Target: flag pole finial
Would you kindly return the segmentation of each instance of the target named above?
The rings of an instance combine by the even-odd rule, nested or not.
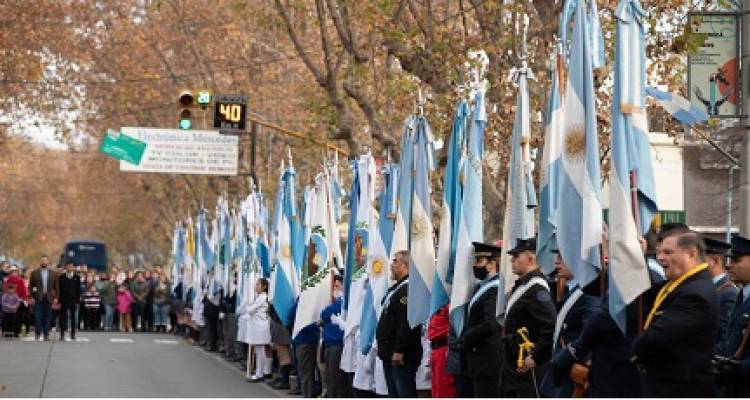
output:
[[[288,145],[287,148],[287,154],[290,168],[294,167],[293,166],[292,150],[290,145]]]

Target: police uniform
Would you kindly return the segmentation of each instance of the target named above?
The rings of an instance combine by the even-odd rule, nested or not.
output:
[[[565,351],[566,346],[578,339],[584,328],[595,316],[601,303],[598,293],[599,280],[597,278],[585,288],[578,286],[571,288],[567,286],[559,306],[553,337],[553,356],[560,351]],[[545,375],[540,390],[542,396],[546,397],[563,398],[572,396],[574,389],[574,384],[567,371],[563,372],[554,368],[550,368]],[[579,361],[583,363],[584,359]]]
[[[738,296],[736,305],[731,315],[728,326],[726,339],[719,344],[718,353],[723,359],[718,365],[719,379],[724,385],[725,392],[723,394],[727,397],[750,397],[750,353],[747,342],[743,347],[743,342],[750,333],[750,284],[746,283]],[[732,257],[750,256],[750,240],[740,236],[733,236],[732,241]]]
[[[712,278],[719,298],[720,309],[719,328],[716,350],[718,352],[720,344],[727,340],[728,326],[734,310],[739,291],[736,285],[731,281],[726,273],[719,275]],[[718,255],[725,259],[731,248],[731,244],[725,242],[704,237],[704,241],[706,245],[706,254],[713,255]]]
[[[556,318],[555,306],[552,299],[549,288],[543,274],[538,268],[516,280],[509,299],[506,303],[503,342],[503,355],[506,362],[502,364],[501,391],[501,397],[537,397],[538,386],[544,374],[544,364],[551,359],[552,341]],[[528,339],[535,345],[529,354],[536,364],[535,368],[524,373],[517,373],[517,361],[522,337],[517,333],[520,328],[526,328],[528,332]],[[536,246],[536,239],[518,240],[515,247],[507,253],[516,254],[525,251],[535,252]]]
[[[463,374],[471,381],[474,398],[492,398],[500,396],[499,385],[500,371],[502,362],[500,328],[495,316],[499,283],[500,283],[498,274],[483,279],[475,289],[467,308],[465,325],[459,340],[461,346],[465,352]],[[475,257],[491,257],[496,259],[500,256],[501,248],[480,243],[474,243]]]
[[[376,330],[376,337],[378,345],[378,357],[382,360],[388,386],[389,397],[417,397],[416,386],[414,380],[418,368],[422,359],[421,325],[410,329],[407,318],[407,307],[408,275],[391,286],[383,299],[383,309]],[[392,357],[394,353],[402,353],[404,365],[400,367],[392,366]],[[402,368],[404,373],[392,373],[395,368]],[[403,388],[406,393],[401,393]]]

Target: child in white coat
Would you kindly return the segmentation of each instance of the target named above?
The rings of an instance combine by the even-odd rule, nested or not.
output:
[[[249,321],[247,333],[248,344],[252,346],[255,354],[255,359],[256,369],[249,382],[256,382],[263,381],[265,377],[271,374],[272,364],[272,360],[266,354],[266,347],[271,343],[270,324],[269,320],[267,295],[268,289],[268,282],[265,278],[261,278],[257,281],[255,289],[256,295],[254,301],[247,306],[246,311]]]

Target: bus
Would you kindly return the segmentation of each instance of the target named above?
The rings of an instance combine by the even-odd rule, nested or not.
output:
[[[95,240],[75,240],[66,243],[61,259],[61,265],[65,265],[70,262],[77,266],[86,264],[90,270],[96,270],[100,272],[107,271],[108,262],[107,259],[107,250],[106,246],[103,242]]]

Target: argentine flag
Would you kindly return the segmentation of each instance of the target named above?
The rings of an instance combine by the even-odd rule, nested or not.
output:
[[[429,179],[430,172],[434,171],[434,151],[432,135],[429,125],[424,117],[419,117],[414,138],[414,161],[412,173],[413,179],[413,191],[411,205],[411,217],[408,232],[410,233],[409,246],[411,257],[408,291],[407,317],[409,324],[412,328],[425,322],[431,316],[430,309],[431,295],[435,270],[435,245],[433,237],[434,232],[432,223],[431,200],[431,191]]]
[[[477,90],[474,94],[474,106],[472,110],[471,125],[468,140],[466,161],[463,165],[463,177],[464,187],[472,189],[464,191],[461,207],[461,215],[459,223],[452,291],[449,309],[451,325],[455,331],[457,336],[461,335],[464,326],[466,309],[475,284],[475,279],[473,275],[473,242],[483,242],[482,167],[484,132],[487,122],[483,90]]]
[[[506,190],[506,207],[504,215],[503,236],[503,245],[506,251],[502,251],[500,265],[500,275],[504,282],[504,291],[508,293],[516,279],[511,269],[511,256],[506,252],[515,246],[518,239],[528,239],[534,237],[535,231],[534,209],[536,202],[534,191],[528,191],[528,186],[534,184],[530,182],[531,176],[531,163],[529,154],[530,132],[530,116],[527,83],[527,79],[531,71],[525,66],[513,72],[515,81],[518,87],[518,92],[516,110],[511,148],[511,153]],[[496,316],[502,320],[505,310],[505,296],[497,296]],[[551,269],[551,264],[546,269]]]
[[[464,152],[468,117],[470,112],[467,101],[461,100],[457,107],[453,122],[447,156],[447,163],[444,178],[441,219],[438,239],[437,262],[433,285],[430,309],[430,314],[437,312],[440,308],[449,303],[454,271],[461,205],[463,193],[460,177],[461,166]]]
[[[644,88],[646,79],[644,37],[646,31],[645,14],[638,0],[621,0],[616,10],[617,28],[614,85],[614,95],[612,106],[611,168],[610,172],[609,251],[609,312],[624,333],[626,328],[625,307],[651,286],[647,265],[638,240],[649,228],[650,223],[657,212],[654,179],[651,162],[645,106],[645,95]],[[638,217],[641,226],[636,225],[633,214],[630,180],[631,171],[635,174],[638,198]]]
[[[587,26],[587,20],[582,1],[578,1],[576,5],[567,81],[563,105],[563,130],[560,178],[557,183],[557,204],[563,205],[556,211],[554,224],[557,228],[556,238],[561,256],[575,276],[571,283],[583,287],[597,277],[600,267],[600,255],[599,246],[601,242],[603,221],[600,197],[600,166],[596,119],[596,102],[593,79],[591,47]]]

